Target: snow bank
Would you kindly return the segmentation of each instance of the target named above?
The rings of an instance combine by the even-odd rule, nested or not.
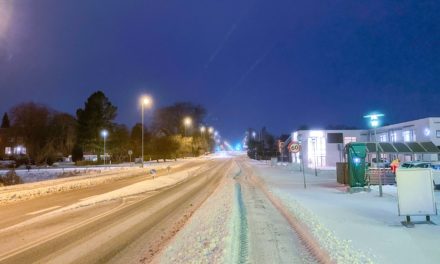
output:
[[[159,177],[154,179],[150,179],[133,184],[119,189],[102,194],[90,197],[69,206],[57,209],[61,211],[65,211],[95,204],[102,202],[118,199],[130,196],[138,195],[143,193],[157,190],[166,187],[168,187],[186,180],[193,175],[198,171],[200,167],[197,167],[190,170],[181,172],[174,173],[164,176]]]
[[[101,165],[97,166],[77,167],[76,166],[70,167],[62,167],[36,168],[28,170],[26,169],[16,169],[15,171],[18,176],[22,179],[24,183],[29,183],[41,181],[51,180],[60,178],[84,175],[97,175],[103,172],[110,171],[115,171],[139,168],[141,164],[131,164],[125,163],[118,165],[111,165],[107,166]],[[164,162],[158,163],[153,161],[145,162],[145,167],[152,168],[161,167],[170,165],[175,166],[179,166],[196,158],[189,158],[177,161],[171,160]],[[0,175],[5,175],[9,170],[2,169],[4,170],[0,170]]]
[[[73,177],[64,178],[53,180],[43,181],[18,185],[4,187],[0,188],[0,205],[19,201],[32,199],[38,197],[52,194],[92,187],[102,184],[136,176],[143,174],[147,176],[150,169],[154,168],[158,170],[166,169],[170,165],[173,169],[182,165],[187,161],[183,161],[179,163],[162,163],[152,164],[144,168],[135,167],[137,168],[130,167],[117,170],[100,171],[95,174],[89,174]]]
[[[233,201],[234,190],[233,182],[231,178],[237,171],[238,167],[234,166],[229,172],[230,177],[223,182],[213,195],[208,198],[205,202],[194,214],[188,221],[185,226],[174,238],[158,258],[158,262],[163,263],[230,263],[232,252],[232,242],[231,233],[233,229],[232,214],[234,199]]]

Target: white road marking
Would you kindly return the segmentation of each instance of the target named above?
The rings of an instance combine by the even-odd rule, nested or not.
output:
[[[41,210],[33,212],[26,214],[27,215],[35,215],[45,212],[53,210],[62,207],[60,206],[54,206],[52,207],[51,207]]]

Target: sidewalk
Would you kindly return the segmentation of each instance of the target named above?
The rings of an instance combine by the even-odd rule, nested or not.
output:
[[[314,176],[314,170],[306,172],[307,190],[303,186],[303,174],[298,169],[294,169],[284,166],[271,167],[270,165],[253,161],[249,161],[257,175],[266,182],[269,189],[279,198],[283,201],[284,205],[306,224],[321,243],[339,263],[364,263],[370,261],[376,263],[439,263],[440,259],[440,216],[435,216],[430,219],[439,225],[420,224],[412,228],[403,227],[400,222],[404,220],[403,216],[398,215],[396,186],[384,186],[384,196],[380,198],[376,187],[371,192],[347,193],[344,186],[336,183],[336,171],[318,171],[318,176]],[[439,207],[440,197],[440,192],[436,192],[437,207]],[[416,221],[425,219],[412,217]]]

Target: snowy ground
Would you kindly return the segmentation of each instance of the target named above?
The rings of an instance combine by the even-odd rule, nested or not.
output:
[[[232,178],[239,169],[235,165],[228,173],[228,177],[224,180],[217,190],[193,215],[185,226],[173,239],[167,247],[156,260],[156,262],[163,263],[238,263],[234,261],[233,240],[232,236],[234,221],[237,221],[237,216],[234,212],[234,181]]]
[[[306,176],[307,190],[303,186],[303,175],[298,169],[285,166],[274,166],[261,162],[249,161],[256,173],[265,183],[271,192],[282,200],[283,204],[298,218],[308,226],[314,236],[329,253],[337,263],[439,263],[440,253],[440,226],[423,224],[418,225],[414,228],[406,228],[399,223],[405,219],[398,215],[396,186],[384,186],[384,197],[379,197],[377,188],[372,188],[372,192],[347,193],[345,187],[336,183],[335,171],[319,171],[318,176],[314,176],[314,171],[307,171]],[[434,216],[431,220],[440,225],[440,217]],[[436,199],[440,202],[440,192],[436,192]]]
[[[103,172],[109,171],[120,170],[125,170],[140,167],[140,164],[128,163],[113,165],[104,166],[106,165],[92,166],[82,166],[80,167],[74,166],[39,168],[35,168],[28,170],[23,168],[15,170],[16,174],[22,179],[24,183],[28,183],[42,181],[50,180],[59,178],[76,176],[83,175],[97,175]],[[169,160],[166,162],[162,162],[158,163],[154,161],[145,162],[145,167],[150,168],[162,167],[166,164],[171,164],[175,165],[184,163],[194,158],[186,158],[188,159],[177,160],[179,161]],[[9,170],[5,169],[0,169],[0,176],[5,175]]]
[[[144,168],[130,167],[124,168],[120,168],[117,170],[105,170],[90,174],[86,174],[74,177],[63,178],[52,180],[42,181],[24,184],[9,186],[0,188],[0,205],[3,204],[26,200],[41,196],[67,191],[85,188],[98,185],[105,183],[135,176],[143,172],[147,175],[149,170],[153,168],[157,170],[164,169],[169,166],[174,169],[182,165],[192,159],[186,159],[177,162],[157,163],[152,163]]]

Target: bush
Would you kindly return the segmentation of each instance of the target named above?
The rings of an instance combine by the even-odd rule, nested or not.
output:
[[[19,176],[16,173],[14,169],[12,169],[7,172],[5,176],[0,176],[0,183],[5,186],[19,184],[23,183],[23,182]]]
[[[75,162],[82,161],[83,159],[83,150],[81,146],[79,145],[75,145],[73,149],[72,150],[72,161]]]

